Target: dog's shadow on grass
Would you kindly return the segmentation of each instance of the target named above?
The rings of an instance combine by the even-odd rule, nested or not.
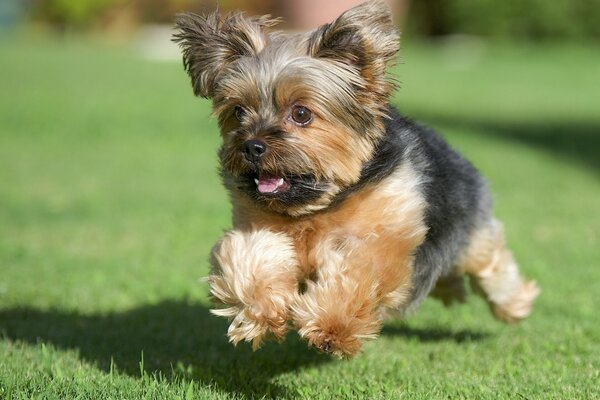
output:
[[[401,336],[410,339],[415,339],[420,342],[442,342],[442,341],[459,343],[484,340],[490,336],[490,334],[485,332],[478,332],[470,330],[464,330],[454,331],[441,327],[437,327],[425,329],[412,327],[402,323],[400,326],[384,326],[382,330],[381,334],[387,336]]]
[[[279,375],[311,366],[333,361],[331,357],[319,354],[311,349],[292,332],[284,344],[269,343],[254,353],[246,343],[235,348],[227,340],[226,333],[228,324],[225,320],[212,316],[203,304],[180,301],[166,301],[155,305],[150,305],[124,312],[93,315],[27,308],[19,308],[0,310],[0,332],[11,340],[18,340],[33,344],[48,343],[62,349],[78,349],[81,358],[108,372],[113,361],[118,371],[140,378],[140,364],[143,351],[143,370],[150,375],[158,373],[167,379],[191,379],[215,386],[220,390],[248,398],[293,398],[298,396],[272,381]],[[482,337],[472,333],[456,333],[439,329],[431,331],[411,328],[403,326],[384,328],[383,335],[397,335],[421,341],[443,341],[466,337],[476,340]]]
[[[118,371],[140,378],[140,364],[143,351],[143,369],[150,375],[158,373],[167,379],[192,379],[215,386],[224,391],[250,398],[272,397],[287,398],[294,396],[271,380],[278,375],[304,367],[330,361],[329,357],[321,355],[310,349],[293,334],[289,334],[285,344],[268,343],[256,352],[252,352],[250,346],[244,343],[234,348],[228,341],[226,335],[228,324],[225,320],[212,316],[203,304],[174,301],[167,301],[154,305],[150,305],[124,312],[99,315],[87,315],[58,311],[23,308],[0,310],[0,332],[10,339],[33,343],[50,343],[58,348],[79,350],[80,357],[92,363],[102,370],[110,371],[112,362]]]

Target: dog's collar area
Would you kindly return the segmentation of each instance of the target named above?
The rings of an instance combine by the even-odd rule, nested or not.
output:
[[[411,122],[400,115],[397,110],[390,106],[387,114],[392,118],[384,118],[385,128],[385,133],[376,145],[371,159],[364,163],[359,180],[350,186],[344,188],[334,196],[329,206],[321,211],[329,210],[336,207],[353,194],[359,191],[367,185],[376,183],[381,181],[394,172],[401,164],[404,160],[405,149],[408,145],[403,138],[403,136],[394,133],[411,125]]]

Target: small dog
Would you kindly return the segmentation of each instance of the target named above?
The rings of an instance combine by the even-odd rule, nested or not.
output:
[[[468,274],[475,289],[486,299],[494,316],[510,324],[528,316],[539,291],[534,281],[525,281],[505,244],[501,224],[492,216],[490,195],[485,182],[472,165],[454,151],[432,131],[400,115],[387,101],[395,87],[385,73],[399,51],[399,36],[387,7],[380,1],[370,1],[349,10],[332,22],[306,34],[276,32],[269,29],[278,21],[265,17],[247,17],[238,12],[221,19],[218,12],[205,16],[188,13],[177,17],[174,40],[182,46],[184,64],[196,95],[212,99],[223,142],[219,154],[222,178],[233,203],[233,228],[213,247],[210,283],[212,296],[224,306],[212,312],[232,320],[228,333],[231,342],[250,341],[255,350],[267,336],[283,339],[291,322],[310,345],[343,358],[359,354],[363,341],[377,337],[386,310],[413,311],[429,292],[447,305],[465,299],[464,276]]]

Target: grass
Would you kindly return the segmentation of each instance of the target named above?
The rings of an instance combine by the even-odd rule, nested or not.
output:
[[[600,398],[600,315],[596,310],[600,287],[600,112],[599,54],[591,48],[573,46],[488,48],[478,62],[457,69],[446,48],[408,44],[397,71],[402,87],[393,100],[403,111],[439,129],[487,175],[496,196],[498,216],[506,222],[508,239],[526,275],[536,278],[544,291],[530,320],[510,328],[493,320],[481,300],[472,296],[466,305],[447,309],[430,299],[407,321],[388,321],[379,340],[368,343],[362,356],[352,361],[338,361],[312,351],[292,333],[283,345],[270,344],[254,354],[245,344],[235,349],[226,340],[226,322],[208,314],[207,287],[198,280],[207,273],[207,255],[216,238],[230,225],[230,209],[216,173],[217,130],[207,102],[194,99],[180,64],[147,62],[130,46],[111,46],[93,41],[13,38],[0,41],[0,357],[0,399],[90,398],[115,399],[385,398],[402,399],[441,398],[495,399],[500,398]]]

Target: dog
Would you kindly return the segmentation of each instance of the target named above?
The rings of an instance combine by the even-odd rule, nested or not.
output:
[[[265,338],[283,339],[292,325],[311,346],[342,358],[359,354],[364,341],[377,337],[388,309],[403,314],[415,309],[429,293],[448,304],[465,299],[464,279],[469,275],[473,288],[486,299],[494,316],[511,324],[528,316],[539,290],[535,282],[525,280],[505,243],[502,224],[493,217],[491,197],[486,182],[470,163],[449,147],[435,132],[401,115],[388,101],[396,86],[386,73],[399,52],[399,35],[386,4],[373,0],[348,10],[332,22],[307,33],[283,33],[272,28],[279,21],[268,16],[246,17],[243,13],[199,15],[188,13],[177,15],[174,39],[182,49],[184,68],[189,75],[195,95],[212,100],[222,139],[219,155],[221,176],[233,206],[233,228],[212,248],[210,284],[212,297],[221,305],[212,312],[231,321],[227,334],[233,344],[247,340],[256,350]]]

